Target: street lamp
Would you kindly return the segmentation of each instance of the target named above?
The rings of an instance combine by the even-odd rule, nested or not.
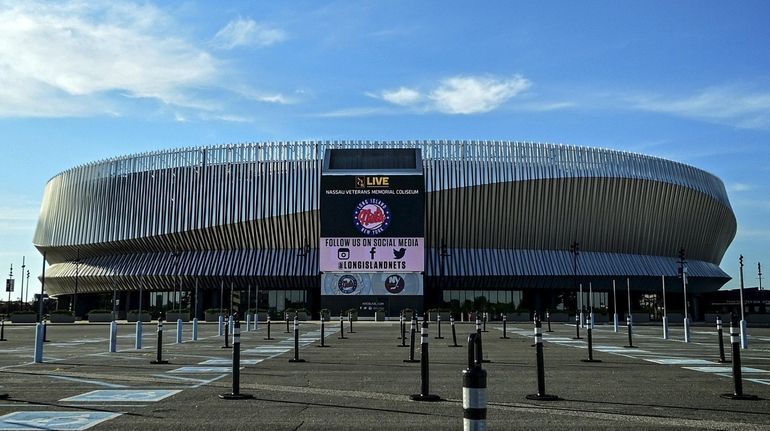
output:
[[[757,266],[758,268],[758,276],[759,286],[759,290],[762,290],[762,278],[763,280],[761,268],[761,263],[758,262]]]
[[[570,246],[570,251],[572,255],[573,259],[573,279],[574,289],[578,292],[578,296],[576,302],[576,313],[579,313],[580,325],[582,325],[583,317],[582,290],[578,285],[577,266],[577,259],[580,252],[580,247],[579,243],[575,241]]]
[[[22,268],[20,276],[21,282],[21,287],[19,299],[19,307],[20,311],[23,311],[22,302],[23,304],[24,292],[24,275],[26,266],[25,263],[25,255],[24,257],[23,255],[21,268]]]
[[[685,259],[685,248],[680,248],[678,253],[679,257],[679,261],[678,262],[680,266],[679,269],[683,284],[684,304],[684,317],[683,321],[684,331],[684,340],[686,343],[690,343],[690,327],[688,313],[687,286],[687,262]]]
[[[744,350],[748,348],[748,341],[747,324],[745,319],[744,308],[744,297],[743,293],[744,287],[744,274],[743,270],[744,266],[743,259],[743,255],[739,255],[740,271],[740,309],[741,317],[740,326],[741,346]]]
[[[27,297],[29,292],[28,292],[30,288],[29,281],[30,274],[30,270],[27,270],[26,273],[26,286],[27,286],[25,298],[25,303],[26,301],[26,297]]]
[[[10,315],[11,307],[11,292],[12,294],[14,288],[13,271],[13,267],[12,262],[10,266],[9,278],[7,281],[6,288],[8,295],[7,309],[6,314]]]

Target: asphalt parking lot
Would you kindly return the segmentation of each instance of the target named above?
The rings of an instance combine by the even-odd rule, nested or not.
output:
[[[273,340],[267,340],[264,322],[254,331],[242,331],[240,392],[255,396],[247,400],[222,400],[217,395],[232,392],[232,351],[224,348],[216,324],[200,324],[198,341],[191,341],[191,324],[185,324],[182,344],[175,343],[175,324],[165,324],[163,356],[169,364],[150,365],[155,356],[156,324],[144,324],[143,350],[134,349],[134,324],[119,324],[116,353],[108,353],[108,324],[49,325],[43,364],[33,364],[34,328],[28,325],[6,326],[6,342],[0,342],[0,393],[7,392],[11,398],[0,401],[0,430],[73,429],[113,430],[226,429],[311,430],[320,429],[462,429],[462,371],[467,365],[467,348],[452,348],[450,325],[442,324],[443,340],[437,340],[435,323],[430,326],[430,391],[443,399],[429,404],[410,400],[408,395],[420,392],[420,363],[405,363],[410,349],[398,347],[398,322],[354,322],[354,334],[345,323],[345,340],[338,339],[339,323],[334,320],[326,326],[325,348],[319,348],[319,322],[303,322],[300,328],[300,355],[306,362],[292,363],[294,340],[283,324],[272,325]],[[536,366],[531,323],[508,324],[507,339],[501,339],[501,323],[489,323],[483,337],[488,377],[488,429],[648,429],[753,430],[770,429],[770,328],[751,328],[750,349],[742,351],[744,392],[762,397],[757,401],[738,401],[719,397],[734,390],[729,364],[718,364],[717,336],[713,327],[693,327],[693,343],[682,343],[682,327],[671,327],[671,340],[662,340],[659,326],[635,327],[634,349],[624,348],[628,341],[624,328],[616,334],[611,325],[594,329],[594,356],[600,363],[580,362],[587,357],[586,339],[574,340],[575,327],[556,323],[544,338],[546,391],[562,398],[558,402],[530,401],[525,396],[536,392]],[[456,325],[460,344],[475,327],[469,324]],[[725,341],[729,359],[729,338],[725,330]]]

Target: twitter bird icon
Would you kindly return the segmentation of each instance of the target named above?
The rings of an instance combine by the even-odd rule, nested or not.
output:
[[[406,250],[405,248],[400,248],[399,250],[393,249],[394,258],[397,260],[399,260],[403,258],[405,256]]]

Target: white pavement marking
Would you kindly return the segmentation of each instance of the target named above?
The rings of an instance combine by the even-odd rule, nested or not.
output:
[[[770,385],[770,379],[756,379],[750,378],[751,379],[745,379],[752,382],[766,385]]]
[[[643,358],[643,360],[659,364],[668,365],[716,365],[716,363],[711,361],[701,359],[683,358]]]
[[[203,362],[200,362],[199,365],[232,365],[232,359],[210,359]],[[263,359],[241,359],[240,362],[241,365],[255,365],[263,361]]]
[[[129,386],[118,384],[114,384],[100,381],[85,379],[63,376],[49,375],[50,378],[63,380],[68,381],[77,382],[102,386],[114,388],[124,388]]]
[[[189,366],[185,367],[181,367],[173,370],[168,371],[168,373],[179,373],[202,374],[212,374],[231,373],[232,369],[229,367],[202,367]]]
[[[51,411],[32,411],[28,412],[14,412],[0,417],[0,430],[52,430],[65,431],[72,430],[74,431],[85,430],[105,421],[121,416],[122,413],[101,412],[87,411],[73,412]]]
[[[79,395],[58,400],[61,402],[157,402],[181,392],[181,390],[151,389],[140,390],[132,389],[130,390],[96,390]]]
[[[732,368],[728,366],[715,366],[713,367],[682,367],[685,369],[708,373],[732,373]],[[769,371],[748,367],[741,367],[742,373],[768,373]]]

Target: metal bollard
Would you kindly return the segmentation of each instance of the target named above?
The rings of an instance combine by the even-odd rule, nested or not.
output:
[[[617,313],[613,313],[613,318],[614,332],[617,333],[619,332],[619,321]]]
[[[547,309],[546,313],[547,327],[548,328],[546,332],[553,332],[551,328],[550,313]]]
[[[0,318],[0,341],[7,341],[7,340],[4,336],[5,316],[1,317]]]
[[[229,400],[235,400],[250,399],[254,397],[249,394],[241,394],[240,391],[240,333],[240,324],[236,317],[234,321],[233,334],[233,358],[232,373],[233,377],[232,384],[232,393],[219,395],[219,398]]]
[[[353,330],[353,322],[352,313],[350,312],[348,313],[349,329],[349,333],[355,333]]]
[[[199,333],[198,328],[198,320],[197,318],[193,318],[192,323],[192,341],[197,341]]]
[[[723,363],[731,362],[726,360],[725,355],[723,335],[722,321],[720,316],[717,316],[716,323],[718,339],[719,347],[719,354],[720,358],[718,362]]]
[[[541,323],[539,319],[535,321],[535,327],[534,331],[536,351],[537,373],[537,393],[528,395],[525,397],[530,400],[551,401],[559,400],[559,397],[555,395],[546,394],[545,388],[544,369],[542,333]]]
[[[157,339],[156,360],[151,362],[151,364],[167,364],[168,361],[162,359],[162,352],[163,340],[162,342],[163,334],[163,322],[161,318],[159,318],[157,328]]]
[[[416,360],[414,356],[415,350],[415,346],[416,324],[416,319],[413,313],[410,328],[410,348],[409,359],[402,361],[409,363],[419,362],[419,360]]]
[[[638,347],[633,345],[632,326],[632,318],[630,314],[629,314],[626,319],[627,323],[628,341],[628,345],[624,346],[626,348],[634,348]]]
[[[450,324],[452,332],[453,345],[448,346],[451,347],[463,347],[457,344],[457,340],[455,324],[454,318],[451,314],[450,317]]]
[[[267,331],[267,338],[266,336],[265,340],[271,340],[275,339],[271,337],[271,320],[269,314],[266,319]]]
[[[662,327],[663,333],[662,337],[665,341],[669,339],[669,331],[668,320],[667,316],[664,315],[662,318]]]
[[[254,312],[256,313],[253,313],[253,327],[254,331],[256,331],[260,328],[258,328],[259,320],[258,318],[259,316],[258,312]]]
[[[109,336],[109,345],[108,352],[113,353],[117,352],[117,324],[114,320],[110,323]]]
[[[318,347],[330,347],[326,345],[325,344],[325,320],[323,316],[321,316],[321,320],[320,325],[321,325],[320,330],[320,339],[321,343]]]
[[[503,335],[499,338],[503,339],[507,339],[511,338],[507,336],[507,318],[505,314],[503,312],[502,317],[503,331]]]
[[[438,339],[444,339],[444,338],[441,333],[441,319],[440,314],[437,314],[437,336],[433,338]]]
[[[488,332],[486,328],[486,325],[488,317],[488,313],[486,312],[484,312],[482,317],[483,319],[482,328],[482,332]]]
[[[285,317],[286,331],[285,331],[286,333],[290,333],[289,324],[289,318],[288,313],[285,313]]]
[[[486,431],[487,401],[487,374],[481,365],[482,363],[480,353],[477,348],[477,333],[471,333],[468,338],[468,368],[463,371],[463,431]]]
[[[246,331],[249,332],[251,331],[251,314],[247,312],[246,315]]]
[[[296,363],[301,362],[305,362],[305,360],[299,357],[299,328],[298,319],[295,315],[293,328],[294,334],[294,358],[290,359],[289,362]]]
[[[739,322],[736,316],[731,316],[730,336],[732,352],[732,370],[734,386],[734,390],[732,394],[722,394],[721,397],[737,400],[759,400],[760,398],[754,395],[744,394],[743,392],[742,379],[741,360],[740,355],[741,343]]]
[[[35,327],[35,337],[34,360],[35,363],[43,363],[43,351],[44,347],[42,329],[42,325],[38,322]]]
[[[140,350],[142,349],[142,345],[143,339],[142,341],[143,333],[143,325],[140,319],[136,322],[135,333],[135,348],[136,350]]]
[[[401,344],[397,347],[406,347],[405,341],[406,339],[406,334],[405,336],[406,328],[404,319],[403,314],[400,317],[400,332]]]
[[[176,343],[179,344],[183,343],[183,321],[180,317],[176,323]]]
[[[403,331],[401,331],[401,327],[402,328],[404,324],[404,320],[403,311],[401,311],[399,317],[399,337],[396,338],[400,339],[404,338],[402,337]]]
[[[588,351],[588,359],[581,359],[582,362],[603,362],[593,358],[592,341],[592,330],[594,325],[589,316],[589,318],[586,322],[587,333]]]
[[[218,317],[218,334],[219,336],[223,336],[224,334],[224,315],[220,313]]]
[[[479,354],[480,360],[483,363],[488,363],[491,361],[484,359],[483,360],[482,339],[482,327],[477,315],[476,324],[476,334],[477,336],[476,341]]]
[[[744,349],[748,349],[749,343],[749,339],[748,341],[749,336],[748,331],[747,322],[744,318],[740,322],[740,334],[741,348]]]
[[[229,344],[229,328],[230,326],[229,321],[230,321],[232,317],[230,316],[226,316],[225,318],[224,333],[224,345],[220,347],[223,348],[232,348]]]
[[[427,401],[429,402],[442,400],[439,396],[434,394],[430,394],[429,385],[429,340],[427,315],[426,313],[421,330],[421,390],[420,394],[414,394],[410,396],[410,399],[416,401]]]
[[[47,321],[44,317],[42,320],[43,328],[42,327],[43,335],[43,342],[49,342],[51,341],[47,339]]]
[[[581,327],[580,320],[580,315],[576,310],[575,322],[576,332],[576,336],[572,338],[575,339],[581,339],[580,334],[580,325]]]
[[[338,337],[338,339],[346,339],[345,335],[344,334],[344,319],[342,314],[340,314],[340,334]]]
[[[684,342],[686,343],[690,343],[691,339],[690,328],[690,321],[689,317],[685,317],[683,322],[684,336]]]

